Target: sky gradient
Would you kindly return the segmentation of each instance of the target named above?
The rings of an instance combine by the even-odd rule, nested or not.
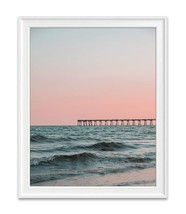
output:
[[[96,119],[155,118],[155,28],[31,28],[31,35],[31,125],[75,125],[78,119]]]

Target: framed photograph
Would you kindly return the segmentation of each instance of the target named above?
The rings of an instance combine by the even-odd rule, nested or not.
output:
[[[167,47],[167,18],[163,17],[19,17],[18,22],[18,198],[167,198]]]

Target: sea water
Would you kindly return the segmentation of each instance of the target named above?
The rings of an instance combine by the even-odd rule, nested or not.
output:
[[[104,177],[114,175],[116,178],[123,173],[143,172],[146,169],[155,169],[156,165],[156,126],[144,125],[139,126],[134,126],[30,126],[30,183],[32,186],[37,185],[55,185],[57,181],[61,181],[62,185],[87,185],[87,182],[83,183],[84,181],[93,180],[92,185],[100,185],[99,180]],[[115,186],[140,185],[144,185],[149,183],[149,185],[155,185],[155,179],[149,181],[148,177],[139,182],[133,180],[130,184],[130,179],[126,182],[124,182],[120,179],[116,181],[113,180],[110,184]],[[107,185],[104,181],[101,185]]]

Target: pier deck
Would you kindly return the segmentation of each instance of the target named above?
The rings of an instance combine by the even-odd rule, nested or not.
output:
[[[91,120],[89,119],[87,120],[77,120],[77,125],[80,126],[103,126],[101,125],[110,126],[121,126],[138,125],[156,125],[156,119],[95,119]]]

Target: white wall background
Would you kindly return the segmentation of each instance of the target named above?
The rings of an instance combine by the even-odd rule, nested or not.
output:
[[[185,171],[186,143],[185,131],[186,125],[185,115],[186,105],[185,99],[186,89],[186,17],[184,0],[153,0],[91,0],[29,0],[1,0],[0,7],[0,71],[1,75],[0,82],[0,167],[0,213],[25,213],[29,214],[44,213],[118,213],[122,213],[127,212],[131,214],[142,213],[148,213],[152,214],[163,213],[168,213],[172,211],[183,213],[186,209],[184,205],[185,200],[185,187],[186,175]],[[17,16],[54,16],[68,16],[66,15],[84,16],[168,16],[169,20],[169,84],[170,88],[169,93],[169,189],[169,200],[17,200],[17,193],[17,131],[16,123],[17,113],[16,109],[17,71]]]

